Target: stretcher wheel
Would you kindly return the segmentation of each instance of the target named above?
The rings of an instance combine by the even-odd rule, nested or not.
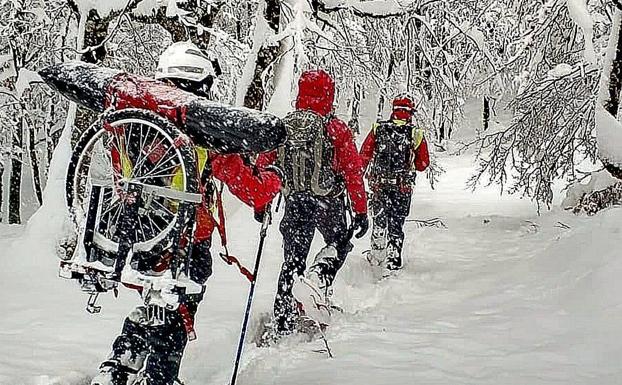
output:
[[[150,111],[138,109],[124,109],[104,113],[92,126],[81,135],[74,149],[67,172],[66,187],[66,200],[77,232],[84,231],[86,240],[101,249],[115,254],[123,243],[131,245],[134,251],[149,251],[183,229],[189,221],[189,209],[201,201],[196,155],[192,143],[172,122]],[[130,211],[134,217],[129,228],[125,219]]]

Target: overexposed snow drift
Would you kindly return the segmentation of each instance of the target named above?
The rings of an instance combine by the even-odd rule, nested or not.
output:
[[[359,240],[337,280],[334,298],[345,308],[345,313],[337,316],[327,334],[335,359],[312,351],[321,347],[319,342],[303,343],[293,338],[267,350],[246,345],[239,384],[616,384],[622,382],[619,358],[622,354],[622,284],[619,278],[622,273],[622,208],[613,208],[593,217],[578,217],[560,210],[546,213],[538,218],[532,205],[515,197],[500,197],[496,190],[465,191],[464,183],[472,169],[469,158],[446,156],[439,161],[446,170],[435,192],[430,190],[423,178],[417,187],[410,219],[440,217],[448,228],[418,228],[413,221],[406,224],[406,268],[395,277],[376,283],[362,255],[369,239]],[[127,312],[139,302],[136,294],[124,289],[117,300],[108,295],[102,300],[103,312],[96,316],[84,312],[85,298],[74,284],[56,277],[56,258],[49,249],[49,241],[18,227],[1,227],[0,290],[0,385],[86,384],[106,356]],[[180,375],[187,385],[228,383],[248,287],[247,282],[233,269],[215,260],[215,274],[208,282],[208,293],[198,312],[197,341],[189,343]],[[276,226],[270,227],[252,318],[270,310],[282,256],[281,239]],[[228,220],[232,253],[251,266],[258,237],[258,225],[252,222],[250,210],[240,209]],[[322,245],[318,235],[312,249],[316,253]]]

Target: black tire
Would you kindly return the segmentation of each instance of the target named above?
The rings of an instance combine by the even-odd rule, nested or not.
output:
[[[67,171],[65,193],[67,205],[74,224],[78,226],[78,219],[74,207],[76,203],[77,194],[86,194],[86,191],[77,191],[76,178],[85,151],[88,151],[92,141],[96,141],[98,136],[103,135],[106,126],[125,121],[141,121],[152,126],[156,126],[163,136],[167,136],[176,150],[184,169],[184,192],[195,194],[199,192],[199,178],[197,168],[197,162],[193,144],[171,121],[151,111],[140,109],[124,109],[104,113],[93,125],[82,134],[74,147]],[[185,225],[188,219],[186,214],[188,202],[181,202],[174,228],[179,229]],[[84,200],[89,198],[81,196]]]

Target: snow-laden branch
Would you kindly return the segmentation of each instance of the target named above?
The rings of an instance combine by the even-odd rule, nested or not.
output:
[[[585,60],[594,66],[597,61],[593,41],[594,36],[593,23],[592,19],[587,7],[585,0],[567,0],[567,3],[569,14],[572,19],[583,32],[584,42],[585,47],[584,56]]]
[[[413,10],[409,9],[403,7],[394,0],[375,0],[369,1],[335,0],[320,0],[316,2],[318,10],[327,13],[344,10],[348,10],[357,16],[379,19],[401,16]]]

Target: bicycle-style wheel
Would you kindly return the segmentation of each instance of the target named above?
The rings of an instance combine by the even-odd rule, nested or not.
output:
[[[126,109],[106,113],[81,136],[75,147],[67,173],[66,188],[67,203],[78,231],[92,231],[92,243],[100,249],[115,254],[121,243],[132,245],[134,251],[149,251],[156,245],[171,240],[169,236],[182,228],[188,221],[188,207],[201,201],[198,179],[196,157],[192,144],[182,132],[170,121],[150,111],[135,109]],[[135,217],[131,230],[121,225],[131,206]],[[87,218],[93,222],[87,224]]]

